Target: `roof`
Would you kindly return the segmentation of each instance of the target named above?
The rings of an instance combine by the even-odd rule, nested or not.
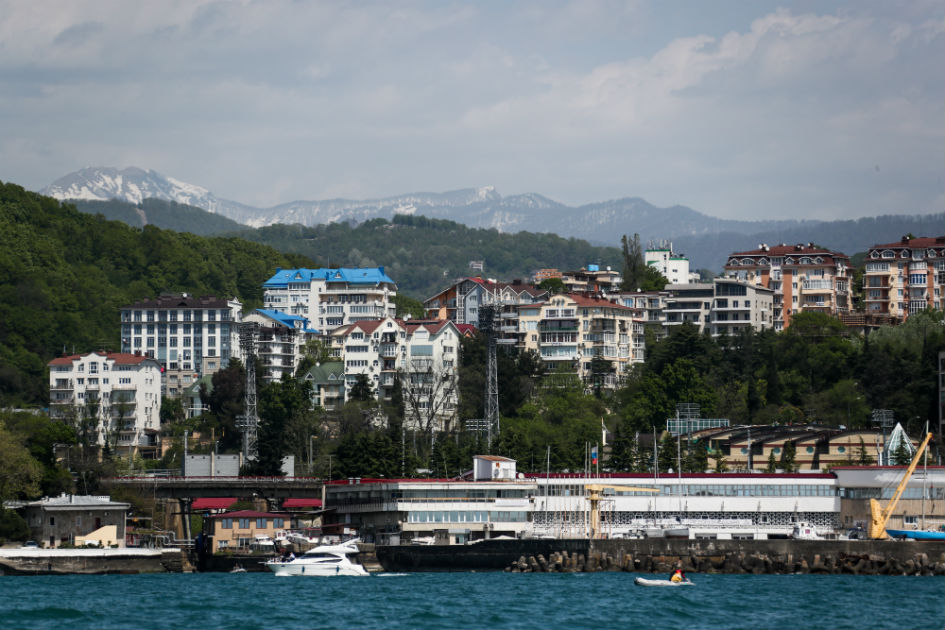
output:
[[[289,516],[284,513],[261,512],[252,510],[239,510],[210,516],[211,519],[230,518],[286,518]]]
[[[269,309],[256,309],[256,312],[287,328],[318,334],[318,330],[308,328],[309,320],[304,317],[287,313],[281,311]]]
[[[835,259],[848,261],[849,257],[845,254],[814,245],[812,243],[788,245],[782,244],[770,246],[764,245],[756,249],[728,254],[728,259],[743,257],[764,257],[817,256],[824,258],[823,264],[830,264]]]
[[[603,298],[595,297],[591,297],[580,294],[569,293],[565,296],[572,299],[577,305],[581,306],[614,308],[620,310],[624,310],[628,311],[632,310],[631,308],[611,301]]]
[[[322,508],[322,500],[313,498],[287,498],[282,503],[282,509],[297,508]]]
[[[63,510],[74,509],[129,509],[131,504],[122,502],[113,502],[109,496],[77,495],[64,494],[54,497],[45,497],[27,504],[28,507],[41,507],[48,510],[53,509]]]
[[[229,309],[229,300],[212,296],[205,296],[197,297],[186,294],[166,295],[162,295],[155,299],[145,300],[139,301],[129,306],[122,307],[122,309],[158,309],[193,308],[201,309],[218,308]],[[231,301],[238,301],[237,297]]]
[[[229,497],[227,498],[198,498],[193,501],[190,507],[195,510],[212,509],[227,509],[238,501],[235,497]]]
[[[930,237],[904,238],[897,242],[873,245],[870,249],[875,249],[920,248],[945,247],[945,236],[940,236],[936,237]]]
[[[75,362],[87,357],[94,355],[100,357],[105,360],[113,361],[116,365],[139,365],[149,361],[160,367],[160,365],[155,359],[142,355],[127,353],[113,353],[91,352],[89,353],[68,355],[51,360],[47,365],[52,366],[62,365],[64,366],[71,365]]]
[[[309,269],[305,268],[289,269],[278,269],[272,277],[264,283],[264,287],[276,287],[287,286],[291,281],[303,282],[320,281],[331,282],[344,282],[350,284],[377,284],[384,283],[395,284],[393,280],[385,274],[384,267],[374,268],[339,268],[335,269],[327,268]]]
[[[309,368],[303,378],[318,383],[326,384],[332,381],[344,381],[344,364],[340,361],[333,361],[313,365]]]
[[[500,456],[490,455],[477,455],[473,458],[487,461],[506,462],[515,462],[516,460]]]

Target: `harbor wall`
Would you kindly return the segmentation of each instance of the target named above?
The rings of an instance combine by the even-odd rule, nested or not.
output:
[[[0,549],[0,575],[45,575],[68,574],[125,574],[179,572],[184,572],[192,569],[185,552],[175,549],[144,549],[125,548],[121,549]]]
[[[668,574],[676,565],[691,573],[833,573],[919,575],[945,575],[945,542],[888,541],[708,540],[663,539],[635,540],[544,540],[484,541],[476,545],[378,546],[376,551],[379,562],[386,571],[440,571],[507,570],[519,572],[584,572],[605,570]]]

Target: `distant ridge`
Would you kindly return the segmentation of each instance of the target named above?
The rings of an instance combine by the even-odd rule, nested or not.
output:
[[[779,220],[738,221],[714,218],[684,206],[657,207],[636,196],[571,207],[532,192],[504,197],[490,186],[437,193],[412,193],[377,199],[359,200],[339,199],[291,202],[267,208],[257,208],[214,196],[209,190],[146,169],[91,167],[63,176],[40,192],[61,200],[103,200],[118,199],[139,205],[147,197],[189,205],[254,228],[284,223],[311,226],[330,223],[360,223],[377,217],[389,219],[396,215],[414,215],[451,220],[472,227],[495,229],[501,232],[538,231],[587,240],[591,244],[617,246],[621,235],[638,233],[644,243],[653,239],[672,239],[675,250],[688,256],[694,268],[720,269],[728,252],[754,247],[761,242],[812,242],[852,255],[865,250],[875,243],[898,239],[904,234],[937,235],[945,231],[944,213],[921,215],[892,215],[844,221],[813,221]]]

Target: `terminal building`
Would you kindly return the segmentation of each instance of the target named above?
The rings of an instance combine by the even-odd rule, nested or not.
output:
[[[710,473],[654,476],[650,474],[603,474],[599,475],[516,473],[514,460],[492,456],[476,456],[473,471],[457,479],[351,479],[327,484],[325,506],[338,526],[356,530],[364,540],[380,544],[469,543],[488,538],[589,538],[591,522],[599,522],[600,537],[682,537],[696,539],[760,539],[796,537],[804,527],[820,538],[840,538],[869,525],[869,498],[889,501],[906,467],[846,466],[827,472],[787,473]],[[911,477],[888,526],[894,528],[945,528],[945,468],[938,466]],[[598,492],[598,500],[591,501],[592,490]]]

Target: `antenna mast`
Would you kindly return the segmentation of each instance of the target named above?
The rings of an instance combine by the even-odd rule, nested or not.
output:
[[[487,369],[484,408],[484,416],[487,432],[487,444],[491,447],[493,433],[497,436],[500,429],[496,351],[497,346],[495,330],[495,305],[481,305],[479,309],[479,328],[486,335],[487,345]]]

